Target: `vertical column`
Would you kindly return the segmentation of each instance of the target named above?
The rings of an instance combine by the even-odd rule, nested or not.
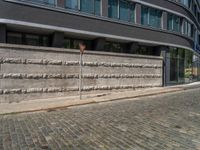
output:
[[[165,30],[167,30],[167,12],[164,11],[162,15],[162,28]]]
[[[6,43],[6,25],[4,24],[0,24],[0,43]]]
[[[104,48],[106,40],[105,38],[98,38],[94,40],[94,50],[99,51],[105,50],[104,49]]]
[[[108,17],[108,0],[104,0],[100,1],[102,2],[102,16],[107,17]]]
[[[52,43],[52,47],[61,47],[59,48],[64,47],[64,33],[62,32],[55,32],[53,35]]]
[[[166,86],[167,83],[169,83],[170,73],[170,61],[169,52],[169,48],[164,46],[160,46],[156,48],[157,54],[160,53],[160,56],[164,57],[163,58],[163,86]]]
[[[141,4],[136,3],[135,8],[135,12],[136,20],[135,18],[136,24],[141,24]]]

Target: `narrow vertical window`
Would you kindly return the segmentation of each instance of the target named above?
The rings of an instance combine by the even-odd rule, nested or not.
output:
[[[167,26],[168,30],[173,30],[173,18],[171,14],[168,14],[167,19]]]
[[[120,13],[119,11],[119,17],[120,19],[125,21],[129,21],[129,3],[128,2],[124,0],[120,0],[119,2],[121,2],[119,4],[120,8],[119,6],[120,10],[119,8]]]
[[[108,11],[108,15],[110,18],[114,18],[118,19],[118,0],[109,0],[108,6],[109,5]]]
[[[135,5],[134,4],[130,4],[130,22],[135,22]]]
[[[156,23],[157,19],[156,14],[156,10],[155,9],[151,9],[150,7],[149,16],[149,25],[155,27],[156,27]]]
[[[175,15],[173,21],[174,21],[173,25],[174,31],[179,32],[180,32],[180,17],[176,16]]]
[[[101,0],[95,0],[95,15],[96,15],[100,16],[101,14]]]
[[[144,25],[148,25],[149,20],[148,19],[148,7],[142,6],[142,10],[141,19],[141,23]]]

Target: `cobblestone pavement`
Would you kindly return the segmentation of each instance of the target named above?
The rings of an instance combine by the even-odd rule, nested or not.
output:
[[[22,114],[8,115],[0,116],[0,150],[21,149],[51,149],[55,150],[62,149],[79,149],[84,150],[96,149],[121,150],[125,149],[136,150],[144,149],[157,150],[172,149],[177,150],[182,149],[191,150],[200,149],[200,89],[195,89],[188,91],[184,91],[181,93],[168,94],[137,99],[140,101],[132,101],[128,100],[76,107],[54,111]]]

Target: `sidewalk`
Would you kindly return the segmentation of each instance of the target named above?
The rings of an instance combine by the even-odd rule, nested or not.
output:
[[[131,90],[124,92],[114,92],[89,95],[84,95],[82,100],[79,100],[79,96],[67,97],[60,97],[48,99],[41,99],[29,101],[26,101],[18,103],[4,104],[0,104],[0,114],[7,114],[16,113],[29,112],[40,111],[49,110],[68,107],[73,106],[88,104],[105,102],[119,100],[134,98],[149,96],[175,92],[181,91],[193,88],[197,88],[200,87],[200,82],[190,84],[167,87],[161,87],[155,88],[130,91]]]

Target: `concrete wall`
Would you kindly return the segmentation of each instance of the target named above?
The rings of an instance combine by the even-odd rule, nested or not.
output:
[[[16,102],[41,98],[46,98],[60,96],[78,95],[79,59],[79,50],[71,50],[51,48],[24,46],[14,45],[0,44],[0,103],[7,103]],[[92,92],[90,93],[112,90],[122,90],[142,88],[162,86],[162,58],[158,57],[142,56],[126,54],[119,54],[99,52],[86,51],[83,58],[84,65],[83,72],[84,79],[83,80],[84,87],[83,88],[84,92]]]

